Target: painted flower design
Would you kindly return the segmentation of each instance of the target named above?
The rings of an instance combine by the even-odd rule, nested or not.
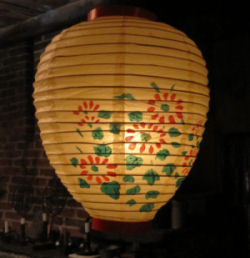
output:
[[[188,152],[187,156],[186,154],[184,160],[185,158],[185,160],[182,165],[183,166],[185,167],[182,172],[183,175],[186,176],[187,176],[190,170],[191,163],[193,163],[193,158],[197,156],[198,152],[198,150],[196,149],[192,149]]]
[[[203,123],[200,119],[197,123],[192,129],[194,135],[199,135],[200,131],[201,127],[202,129]]]
[[[128,148],[130,149],[128,150],[134,150],[138,143],[140,146],[140,153],[142,153],[147,152],[151,154],[154,152],[154,148],[160,149],[161,148],[161,144],[165,144],[164,136],[167,134],[161,128],[160,130],[158,125],[143,123],[141,123],[137,124],[133,124],[133,128],[130,128],[126,130],[127,134],[130,134],[124,138],[127,143],[130,143]],[[145,143],[148,143],[152,137],[151,137],[150,133],[151,131],[159,133],[158,134],[158,139],[157,143],[147,144],[147,148]],[[136,134],[140,133],[140,140],[144,143],[132,142],[135,140]],[[141,129],[145,129],[146,130],[144,131],[138,131]]]
[[[107,164],[108,162],[108,158],[105,158],[101,160],[101,158],[97,156],[95,158],[90,155],[87,155],[89,156],[85,159],[81,159],[80,162],[80,168],[82,169],[81,174],[82,175],[88,175],[87,178],[88,181],[91,181],[95,179],[95,180],[98,184],[102,184],[104,182],[108,182],[110,181],[110,177],[115,177],[116,175],[115,169],[117,168],[117,165],[113,164]],[[98,174],[100,166],[105,166],[106,171],[105,174],[106,175],[93,175],[93,172]],[[91,176],[90,174],[91,171]],[[88,164],[88,168],[87,166]]]
[[[83,114],[83,118],[81,118],[81,121],[77,124],[80,126],[81,126],[85,123],[86,123],[91,127],[92,127],[92,123],[98,123],[100,119],[96,117],[93,115],[89,114],[89,112],[93,112],[98,111],[99,107],[99,105],[95,104],[94,103],[91,99],[90,101],[84,101],[83,104],[78,106],[78,110],[73,112],[75,114],[73,115],[78,115]]]
[[[151,106],[146,110],[149,112],[155,112],[156,106],[155,108],[156,101],[165,101],[169,100],[175,102],[176,102],[175,110],[180,110],[180,112],[176,112],[175,115],[169,115],[168,117],[168,121],[165,121],[165,117],[160,114],[155,114],[151,116],[151,119],[154,120],[158,120],[160,124],[161,123],[168,123],[166,122],[172,123],[176,123],[176,119],[180,119],[183,123],[183,118],[182,109],[183,111],[182,100],[180,99],[176,100],[176,94],[174,93],[156,93],[154,96],[154,100],[149,100],[148,103]],[[161,110],[164,112],[169,112],[170,110],[169,111],[170,108],[168,104],[164,104],[164,102],[161,106]]]

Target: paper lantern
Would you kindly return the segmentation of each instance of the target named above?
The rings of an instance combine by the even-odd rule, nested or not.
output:
[[[201,53],[193,41],[182,32],[166,24],[153,21],[140,17],[119,15],[98,17],[89,21],[80,23],[64,30],[52,40],[42,55],[38,66],[34,88],[35,107],[43,144],[47,155],[58,176],[75,199],[83,205],[86,210],[93,218],[106,221],[129,222],[144,222],[151,221],[157,212],[173,195],[188,174],[196,158],[201,140],[208,110],[209,95],[207,75],[207,70]]]

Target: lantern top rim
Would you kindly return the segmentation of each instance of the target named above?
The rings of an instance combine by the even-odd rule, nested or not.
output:
[[[119,5],[108,5],[104,6],[99,6],[91,10],[88,14],[88,21],[94,20],[97,18],[107,16],[128,16],[144,18],[149,20],[156,21],[157,17],[153,12],[147,10],[140,7],[133,6]]]

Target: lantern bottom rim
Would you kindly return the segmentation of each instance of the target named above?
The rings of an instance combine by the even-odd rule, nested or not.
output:
[[[92,230],[99,231],[106,233],[123,234],[142,234],[146,233],[150,231],[152,227],[152,221],[136,222],[126,222],[112,221],[94,218],[92,220]]]

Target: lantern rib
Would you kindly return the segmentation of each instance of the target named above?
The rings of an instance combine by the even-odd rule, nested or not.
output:
[[[84,201],[84,203],[91,204],[91,203],[100,204],[108,204],[110,203],[106,201],[100,202],[101,201],[97,202],[97,201],[92,202],[94,201],[88,202],[90,201]],[[149,199],[146,203],[145,201],[143,202],[137,202],[137,204],[141,204],[150,203],[152,202],[152,199]],[[160,204],[164,203],[164,204],[167,202],[163,201],[158,201],[154,200],[154,203]],[[114,203],[118,204],[122,204],[126,205],[128,203],[124,202],[126,201],[122,202],[117,201]],[[171,193],[167,193],[165,194],[161,193],[162,198],[163,197],[171,195],[169,194]],[[143,194],[140,195],[139,193],[138,196],[146,195],[145,194],[145,193]],[[76,193],[76,192],[73,194],[79,194],[80,196],[80,193]],[[122,196],[121,193],[120,196]],[[99,196],[98,194],[97,196]]]
[[[80,57],[96,56],[103,55],[118,55],[122,54],[127,55],[125,54],[137,55],[141,55],[142,57],[149,56],[156,57],[171,58],[179,60],[181,60],[196,64],[197,65],[204,69],[205,69],[205,66],[203,64],[196,61],[192,59],[185,58],[168,55],[152,54],[146,53],[146,54],[138,52],[128,52],[130,51],[124,52],[119,51],[115,52],[102,52],[86,54],[82,54],[68,55],[69,56],[63,55],[55,55],[49,59],[44,60],[46,61],[41,60],[38,65],[38,66],[36,67],[40,69],[43,65],[52,63],[52,61],[54,61],[57,59],[65,58]],[[60,66],[59,66],[57,67],[62,67]]]
[[[201,67],[205,67],[204,61],[201,56],[199,58],[202,62],[198,62],[198,61],[191,58],[184,58],[179,56],[169,55],[157,54],[151,53],[147,53],[145,54],[141,52],[135,52],[127,50],[126,52],[118,51],[114,52],[98,52],[92,53],[80,54],[62,55],[64,54],[56,55],[55,52],[55,50],[50,50],[44,55],[42,55],[42,59],[40,61],[38,65],[38,67],[42,64],[49,61],[53,60],[58,57],[63,57],[68,58],[66,57],[85,56],[90,56],[104,54],[130,54],[147,55],[158,57],[167,57],[172,58],[189,61],[197,64],[201,66]],[[51,54],[52,51],[54,54],[51,58],[44,61],[43,60],[46,56],[50,56]],[[176,51],[182,52],[186,52],[187,51],[175,50]],[[192,56],[192,53],[188,53],[188,55]],[[64,48],[60,48],[58,49],[62,49]]]
[[[64,41],[77,39],[81,38],[86,37],[90,38],[91,36],[95,37],[96,36],[115,36],[113,35],[133,36],[149,38],[157,39],[165,41],[172,41],[182,43],[195,48],[197,46],[194,44],[192,44],[188,41],[182,41],[182,40],[164,37],[159,37],[147,34],[141,34],[127,33],[127,32],[122,34],[118,33],[104,33],[92,34],[88,34],[76,36],[72,36],[68,38],[66,36],[68,32],[66,32],[63,37],[59,39],[52,42],[52,46],[54,42],[55,43],[62,42]],[[127,28],[126,26],[125,28]]]
[[[58,134],[71,133],[75,133],[75,131],[71,130],[73,131],[63,131],[57,132],[45,133],[41,133],[41,135],[49,135]],[[142,131],[135,130],[135,132],[155,132],[152,130],[140,130]],[[85,133],[87,132],[91,133],[93,131],[91,130],[80,130],[80,131]],[[139,143],[145,143],[144,141],[140,142],[130,141],[128,142]],[[169,134],[168,133],[168,131],[166,131],[162,130],[161,133]],[[119,132],[125,133],[128,131],[126,130],[122,130]],[[106,132],[110,132],[110,130],[101,130],[105,133]],[[182,133],[182,135],[187,135],[191,133],[189,133]],[[195,136],[200,136],[203,134],[197,135],[199,134],[192,134]],[[174,124],[167,123],[165,125],[172,125]],[[157,130],[155,133],[158,134]],[[99,123],[96,124],[99,125]]]
[[[142,101],[144,100],[136,100],[118,99],[109,99],[105,100],[101,99],[91,99],[93,100],[102,102],[103,101],[112,101],[110,100],[117,102],[117,103],[121,102],[130,103],[143,104],[147,104],[148,100]],[[53,99],[36,101],[35,103],[38,104],[39,102],[39,104],[44,102],[45,104],[49,104],[49,102],[64,101],[87,101],[90,99],[83,99],[85,98],[77,99],[70,98],[64,99],[65,98],[62,98],[58,99]],[[190,101],[182,101],[182,104],[193,104],[199,106],[208,108],[209,107],[203,104]],[[163,103],[178,103],[178,100],[173,101],[161,100],[160,100],[156,102]],[[90,112],[87,110],[86,110],[86,111]],[[74,111],[73,109],[72,111]],[[149,124],[148,122],[147,124]],[[39,110],[39,107],[38,108]]]
[[[52,164],[56,166],[67,166],[72,167],[72,164],[66,163],[67,164],[51,163]],[[157,167],[162,167],[162,165],[153,164],[155,165],[149,164],[143,164],[143,166],[148,167],[156,166]],[[193,168],[192,167],[191,165],[187,165],[185,166],[176,164],[176,167],[187,168],[185,167],[189,168]],[[122,163],[123,164],[119,163],[115,163],[115,164],[119,166],[124,166],[125,168],[126,164]],[[132,173],[134,174],[132,175],[134,175],[137,176],[135,175],[141,176],[141,174]],[[106,165],[98,164],[98,166],[104,166]],[[114,163],[110,163],[108,163],[111,165]],[[65,174],[61,174],[59,175],[63,175]],[[79,173],[78,176],[80,176]]]
[[[79,144],[79,142],[65,142],[61,143],[45,143],[43,144],[47,146],[52,145],[67,144]],[[90,144],[97,145],[90,142],[82,142],[81,140],[81,144]],[[180,144],[183,146],[192,146],[194,145],[184,144]],[[121,144],[126,142],[114,142],[117,144]],[[112,142],[110,143],[106,143],[106,145],[110,145],[114,143]],[[157,142],[150,142],[153,144],[159,143]],[[171,142],[167,143],[165,144],[171,144]],[[136,142],[134,143],[138,143],[140,142]],[[162,145],[164,145],[163,143]]]
[[[79,153],[79,152],[70,152],[72,153],[68,152],[70,153],[48,153],[49,156],[62,156],[76,154],[74,155],[79,155]],[[195,157],[198,155],[189,155],[175,154],[171,154],[168,156],[179,157],[184,157],[182,156],[189,157]],[[131,154],[131,152],[116,152],[116,153],[112,155],[124,155]],[[143,156],[155,156],[155,154],[151,154],[145,153],[141,154],[141,153],[138,155]],[[92,154],[94,153],[87,152],[83,152],[85,153],[80,153],[81,154],[87,155]],[[135,142],[138,143],[145,143],[143,142]],[[95,165],[100,163],[92,163],[95,164]]]
[[[71,110],[55,110],[51,111],[37,111],[36,113],[37,115],[45,113],[68,113],[73,111]],[[203,118],[207,118],[207,115],[201,115],[200,113],[192,112],[183,112],[183,111],[180,113],[185,114],[190,114],[199,116]],[[116,113],[129,113],[132,111],[116,111],[114,110],[111,112]],[[148,114],[150,113],[154,114],[156,112],[141,111],[139,112]],[[179,112],[176,111],[174,112],[167,112],[167,114],[175,114]],[[162,114],[166,114],[166,112],[160,111],[159,111],[156,113]],[[92,111],[88,111],[88,113],[97,113],[99,112]]]
[[[114,41],[99,43],[86,43],[84,44],[80,42],[78,44],[77,42],[73,44],[69,45],[63,45],[62,43],[60,40],[59,42],[51,43],[50,48],[52,52],[55,49],[53,48],[60,49],[66,49],[72,47],[78,47],[87,46],[92,45],[90,46],[107,45],[111,45],[116,44],[116,45],[120,44],[125,45],[124,42]],[[182,51],[187,53],[191,53],[195,56],[202,58],[202,55],[191,51],[190,48],[182,48],[172,47],[164,45],[158,44],[147,44],[139,42],[127,41],[126,44],[132,44],[142,46],[150,47],[155,48],[159,48],[177,50]],[[171,41],[172,43],[176,43],[176,42],[184,45],[186,43],[184,42],[177,41],[175,40],[171,40],[169,39],[164,41]],[[144,37],[145,38],[141,40],[144,42],[147,42],[147,37]],[[62,45],[61,47],[57,46],[59,45]],[[108,35],[111,36],[113,35]],[[69,40],[64,40],[67,41]]]
[[[84,25],[80,27],[72,27],[72,28],[70,32],[66,31],[64,35],[64,36],[68,36],[70,33],[74,34],[75,32],[88,31],[97,31],[97,34],[100,35],[98,32],[100,31],[100,28],[107,29],[107,30],[114,29],[124,29],[122,28],[129,29],[135,29],[139,31],[140,30],[148,30],[148,32],[153,31],[159,31],[169,33],[174,35],[178,35],[178,36],[182,37],[185,35],[175,32],[177,31],[173,31],[166,29],[158,28],[147,26],[149,27],[139,26],[134,26],[125,24],[125,27],[121,25],[111,26],[114,25],[115,24],[111,23],[112,25],[107,27],[108,26],[101,26],[99,25],[98,27],[90,25],[91,26],[84,26]],[[192,46],[196,46],[195,42]],[[189,40],[190,44],[192,41],[193,40]],[[94,35],[96,34],[91,34]],[[141,35],[140,33],[139,35]]]
[[[79,123],[77,122],[54,122],[56,121],[50,122],[40,122],[40,121],[37,123],[42,124],[50,124],[48,125],[57,124],[73,124],[77,125]],[[180,122],[181,123],[175,123],[175,125],[188,125],[200,127],[204,128],[204,126],[197,125],[193,123],[186,123],[184,124]],[[134,123],[128,122],[124,122],[124,125],[130,125],[137,124],[136,122]],[[160,125],[165,125],[167,124],[157,123],[149,123],[147,124]],[[111,123],[105,122],[99,122],[97,123],[101,125],[104,124],[108,124],[108,125]]]
[[[59,176],[68,177],[73,177],[77,176],[84,177],[83,175],[79,175],[79,173],[77,174],[63,174],[59,172],[58,174]],[[182,178],[186,176],[168,176],[164,174],[162,175],[161,176],[161,177],[166,178],[174,178],[178,177]],[[139,174],[133,173],[133,176],[142,177],[142,174]],[[116,177],[120,177],[118,176],[122,177],[125,175],[123,174],[116,174]],[[102,175],[108,175],[106,174],[96,174],[92,173],[91,175],[97,175],[95,176]],[[191,167],[191,166],[185,166],[186,167],[192,168]],[[179,166],[179,167],[183,167],[183,166]],[[170,185],[172,185],[171,183]]]
[[[119,209],[121,210],[115,210],[116,212],[129,213],[138,213],[138,208],[135,209],[137,210],[128,209],[130,210]],[[110,208],[109,210],[107,209],[101,209],[91,208],[87,207],[88,210],[99,211],[105,211],[110,212]],[[160,209],[158,208],[154,208],[150,211],[155,212],[153,211],[157,211]],[[164,201],[160,203],[164,204],[167,203],[165,202],[167,201]],[[155,204],[155,201],[151,201],[154,202]]]
[[[35,91],[34,95],[46,93],[51,92],[55,92],[66,89],[68,90],[77,89],[103,89],[103,87],[108,88],[106,89],[113,88],[112,86],[91,86],[93,87],[85,86],[65,86],[62,88],[53,89],[40,91]],[[179,93],[186,93],[194,95],[202,96],[210,98],[208,97],[210,96],[199,92],[194,92],[186,91],[175,89],[174,91]],[[125,88],[128,89],[136,89],[149,90],[149,88],[147,87],[137,87],[129,86]],[[170,88],[159,88],[159,90],[165,91],[169,91],[172,89]],[[202,85],[197,85],[197,87],[200,87],[205,90],[208,90],[208,88]],[[92,100],[112,100],[110,99],[98,99],[96,98]],[[121,89],[124,87],[118,86],[116,86],[117,89]],[[150,99],[138,99],[143,101],[147,101]],[[47,78],[46,80],[48,80]],[[35,101],[36,103],[36,100]]]
[[[106,100],[100,99],[91,99],[93,100],[102,102],[103,101],[112,101],[110,100],[117,102],[117,103],[122,102],[141,104],[147,104],[148,100],[136,100],[118,99],[104,99]],[[82,99],[69,98],[65,99],[66,98],[62,98],[58,99],[53,99],[36,101],[35,103],[37,104],[40,103],[38,104],[45,102],[43,103],[49,104],[49,102],[64,101],[88,101],[89,99],[80,98]],[[193,104],[199,106],[208,108],[209,107],[203,104],[190,101],[182,101],[182,104]],[[162,103],[178,103],[178,100],[171,101],[163,100],[157,100],[157,102]],[[85,110],[89,112],[91,111]],[[74,111],[73,109],[72,111]],[[148,122],[147,124],[149,124]],[[39,107],[38,108],[39,110]]]
[[[206,84],[204,84],[194,81],[189,80],[185,80],[181,79],[168,77],[158,76],[147,75],[139,74],[133,74],[127,73],[126,76],[134,76],[152,78],[169,79],[183,82],[190,83],[194,83],[204,87],[205,88],[207,88]],[[79,75],[74,75],[73,73],[73,75],[55,76],[51,75],[50,77],[46,77],[45,79],[35,80],[38,82],[44,81],[44,80],[52,78],[55,79],[62,78],[79,77]],[[89,74],[83,75],[85,74],[80,75],[80,77],[89,76],[91,76],[90,75],[95,77],[99,75],[112,75],[114,74],[104,73],[100,73],[96,74]],[[123,76],[126,74],[121,73],[117,73],[114,75],[118,75]],[[146,89],[148,89],[147,87]]]
[[[136,63],[125,63],[127,62],[119,63],[105,63],[99,62],[97,63],[87,63],[81,64],[67,65],[50,67],[50,72],[51,70],[53,74],[53,70],[61,69],[78,67],[85,66],[90,66],[107,65],[130,66],[142,66],[140,67],[146,66],[150,68],[151,67],[156,67],[169,68],[174,70],[190,72],[191,73],[199,75],[207,79],[207,73],[200,73],[195,71],[195,69],[191,70],[180,68],[178,68],[174,66],[169,66],[152,64],[148,65],[150,64]],[[39,76],[45,73],[47,73],[47,68],[43,69],[40,69],[40,72],[37,73],[36,76]]]
[[[131,22],[128,21],[124,23],[126,27],[127,28],[146,29],[152,30],[161,31],[174,34],[181,36],[186,36],[186,34],[179,31],[170,29],[165,27],[166,28],[164,28],[157,26],[152,26],[152,24],[148,25],[150,24],[143,23]],[[101,28],[106,28],[110,29],[115,28],[124,28],[119,24],[123,23],[120,21],[116,23],[110,22],[109,22],[105,24],[104,22],[100,22],[97,27],[95,24],[84,23],[86,24],[81,24],[77,26],[73,26],[71,27],[71,31],[75,31],[87,29],[85,30],[97,30]],[[106,24],[103,26],[101,25]],[[116,26],[113,25],[115,24]]]
[[[171,47],[164,46],[158,45],[145,44],[136,42],[126,42],[126,44],[123,42],[105,42],[101,43],[96,43],[80,44],[67,46],[59,47],[61,46],[56,46],[56,50],[72,48],[77,47],[88,46],[92,46],[115,45],[131,45],[147,47],[152,47],[152,49],[156,48],[165,49],[175,50],[187,53],[194,56],[199,57],[199,59],[203,60],[202,56],[190,51],[190,50]],[[46,55],[54,51],[55,50],[53,47],[52,49],[48,49],[46,52]],[[43,58],[43,54],[42,53],[41,58]],[[56,45],[55,43],[54,45]]]

